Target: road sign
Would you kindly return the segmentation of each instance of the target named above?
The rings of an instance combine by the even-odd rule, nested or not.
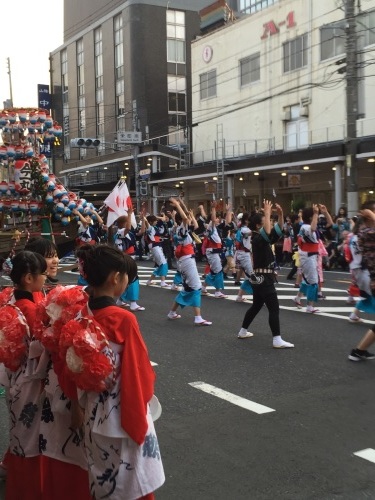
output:
[[[142,142],[142,133],[138,131],[118,131],[117,134],[117,143],[120,144],[137,144]]]

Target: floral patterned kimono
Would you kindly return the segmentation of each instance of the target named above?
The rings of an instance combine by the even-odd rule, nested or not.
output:
[[[133,314],[114,305],[114,300],[108,296],[96,299],[90,299],[89,305],[95,320],[99,323],[107,336],[112,353],[116,375],[114,384],[107,390],[99,393],[91,391],[82,391],[81,403],[85,408],[85,445],[87,450],[91,493],[94,499],[105,498],[116,500],[135,500],[150,494],[162,485],[165,479],[158,442],[148,402],[153,398],[154,381],[155,375],[150,363],[146,347],[142,338],[136,318]]]

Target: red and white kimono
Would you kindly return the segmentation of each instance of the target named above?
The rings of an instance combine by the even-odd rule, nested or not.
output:
[[[141,335],[136,317],[131,313],[115,305],[115,300],[107,296],[94,299],[90,299],[87,314],[91,313],[106,335],[114,355],[117,376],[114,385],[110,390],[99,393],[82,391],[82,397],[80,401],[85,408],[85,442],[88,459],[91,493],[96,498],[109,498],[113,500],[133,500],[153,497],[152,493],[164,483],[165,479],[158,442],[148,402],[153,398],[155,374],[150,362],[146,346]],[[82,314],[87,315],[84,308]]]

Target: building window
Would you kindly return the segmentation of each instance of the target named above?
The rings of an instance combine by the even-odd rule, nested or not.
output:
[[[124,67],[123,44],[123,28],[122,13],[114,18],[114,36],[115,58],[115,79],[122,78],[124,75]]]
[[[186,62],[185,23],[185,13],[181,11],[171,10],[166,10],[167,32],[167,62],[184,63]]]
[[[96,100],[96,137],[101,140],[101,145],[99,147],[99,151],[105,150],[104,123],[105,118],[104,115],[104,101],[103,78],[103,56],[102,33],[102,29],[99,28],[94,31],[94,45],[95,67],[95,86],[96,90],[95,94]]]
[[[96,88],[103,87],[103,57],[102,34],[102,28],[97,28],[94,33],[94,43],[95,65]]]
[[[336,23],[328,26],[324,26],[320,29],[321,41],[321,61],[335,57],[341,55],[345,53],[345,27],[342,22],[340,23]]]
[[[260,80],[260,53],[258,53],[240,60],[240,81],[241,87],[245,86]]]
[[[201,100],[216,96],[216,70],[212,70],[210,71],[200,75],[200,96]]]
[[[308,45],[308,40],[307,33],[303,35],[298,37],[283,44],[283,54],[284,72],[292,71],[307,66],[308,50],[307,43]]]
[[[169,112],[186,113],[186,78],[177,76],[168,76],[168,106]]]
[[[300,105],[295,105],[290,107],[288,111],[290,111],[290,119],[286,122],[285,129],[285,146],[287,150],[293,150],[307,148],[309,145],[308,122],[306,118],[300,116],[300,112],[301,108]]]
[[[252,14],[259,11],[264,9],[276,3],[277,3],[278,0],[240,0],[240,13],[245,14]]]
[[[375,10],[368,12],[360,16],[360,21],[365,25],[367,29],[365,33],[365,45],[371,45],[375,44]]]
[[[63,119],[64,126],[63,129],[63,135],[64,153],[66,158],[70,159],[70,151],[69,128],[69,106],[68,83],[68,68],[67,49],[63,49],[60,54],[61,74],[62,107]]]
[[[125,130],[125,100],[124,77],[123,37],[123,18],[121,13],[114,18],[114,35],[115,61],[115,85],[116,107],[116,112],[117,130]]]

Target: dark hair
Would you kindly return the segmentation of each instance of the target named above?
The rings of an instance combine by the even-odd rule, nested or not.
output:
[[[54,242],[45,238],[41,237],[32,237],[26,244],[24,250],[37,253],[41,255],[46,258],[54,257],[57,253],[57,248]]]
[[[363,223],[363,219],[361,217],[357,217],[357,218],[354,225],[352,229],[352,233],[355,235],[357,235],[358,234],[361,227]]]
[[[124,215],[125,216],[120,216],[116,221],[116,225],[118,226],[123,224],[127,224],[126,223],[128,219],[128,217]]]
[[[312,207],[306,207],[308,208],[304,208],[302,212],[302,219],[305,224],[309,224],[313,216],[314,212]]]
[[[179,226],[182,222],[182,215],[181,217],[180,213],[177,212],[175,215],[175,221]]]
[[[148,215],[146,218],[146,219],[150,225],[152,225],[157,221],[157,217],[154,215]]]
[[[261,225],[262,224],[262,220],[264,216],[264,215],[260,213],[254,213],[250,218],[249,223],[249,227],[252,231],[256,231],[257,229],[257,225]]]
[[[23,276],[29,273],[37,275],[45,272],[47,268],[47,264],[43,256],[40,255],[40,254],[29,251],[20,251],[12,260],[12,269],[10,273],[10,277],[15,285],[19,285]]]
[[[84,277],[91,286],[100,286],[104,284],[111,272],[117,272],[128,275],[129,283],[131,283],[137,278],[137,266],[135,262],[130,256],[125,254],[118,249],[105,244],[100,245],[82,245],[76,252],[77,258],[82,261],[82,268],[85,275]]]
[[[243,213],[243,214],[241,218],[241,225],[244,225],[244,223],[248,224],[250,219],[250,214],[247,212]]]
[[[341,217],[345,217],[346,218],[348,214],[347,208],[345,206],[341,206],[339,209],[336,217],[341,218]],[[343,210],[344,212],[344,214],[342,215],[340,214],[340,210]]]
[[[375,200],[368,200],[362,204],[361,209],[361,210],[368,209],[373,210],[375,205]]]

